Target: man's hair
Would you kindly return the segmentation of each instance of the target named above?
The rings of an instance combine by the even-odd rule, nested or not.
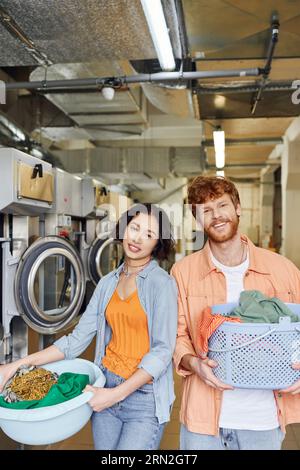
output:
[[[196,217],[196,208],[198,204],[203,204],[209,200],[213,200],[222,196],[226,193],[230,196],[235,208],[240,204],[240,200],[238,191],[234,184],[229,180],[223,177],[217,177],[197,176],[188,187],[188,203],[191,204],[192,212],[194,217]]]

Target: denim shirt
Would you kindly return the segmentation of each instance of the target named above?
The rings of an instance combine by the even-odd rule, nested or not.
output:
[[[159,423],[169,421],[171,409],[175,398],[173,377],[172,356],[175,348],[177,328],[177,292],[176,281],[158,265],[157,261],[153,260],[146,267],[136,275],[137,290],[139,299],[147,317],[150,345],[149,351],[142,359],[138,367],[143,369],[153,377],[153,385],[156,408],[156,413]],[[105,316],[107,306],[117,286],[123,265],[101,278],[86,309],[77,325],[71,333],[57,340],[53,343],[64,355],[66,359],[72,359],[80,355],[88,346],[96,334],[96,346],[94,362],[99,366],[105,354],[106,347],[110,341],[112,333]]]

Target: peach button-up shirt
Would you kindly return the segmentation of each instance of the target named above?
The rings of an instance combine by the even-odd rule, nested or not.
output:
[[[219,420],[222,396],[222,392],[207,385],[195,374],[185,370],[180,365],[182,357],[187,354],[198,356],[197,341],[196,335],[199,316],[205,307],[219,304],[226,303],[226,280],[224,274],[214,266],[211,260],[208,242],[203,249],[186,257],[174,264],[171,273],[177,281],[178,289],[178,302],[179,314],[177,339],[174,357],[174,362],[177,373],[183,377],[183,389],[180,416],[180,421],[189,431],[202,434],[219,435]],[[300,272],[290,260],[276,253],[255,246],[246,236],[242,235],[242,239],[247,242],[249,253],[249,266],[244,277],[244,290],[250,290],[255,289],[270,297],[276,297],[285,302],[300,303]],[[283,432],[286,425],[291,423],[300,422],[300,394],[294,395],[274,391],[278,412],[279,421]]]

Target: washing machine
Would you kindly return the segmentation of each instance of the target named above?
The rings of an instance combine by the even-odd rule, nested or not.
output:
[[[100,183],[91,178],[74,175],[59,169],[54,169],[54,176],[55,196],[52,208],[45,216],[45,235],[56,235],[64,237],[73,243],[79,252],[84,269],[84,275],[86,286],[92,293],[100,278],[116,267],[120,262],[123,256],[122,244],[114,240],[111,235],[116,221],[111,219],[109,212],[98,197]],[[90,295],[84,299],[87,304]],[[77,197],[72,197],[75,193]]]
[[[95,200],[94,211],[90,213],[86,221],[86,239],[87,243],[82,252],[82,256],[87,274],[87,278],[95,287],[103,276],[118,267],[122,260],[124,255],[122,243],[114,239],[112,235],[113,234],[116,222],[115,211],[111,214],[103,200],[98,198],[99,189],[96,185],[95,190]]]
[[[101,278],[101,277],[118,267],[123,260],[124,254],[122,243],[116,240],[112,237],[116,223],[122,213],[129,209],[133,201],[125,195],[115,192],[111,192],[106,188],[98,184],[95,188],[95,211],[93,220],[87,220],[87,237],[89,244],[85,259],[85,263],[89,278],[95,286]]]
[[[43,343],[41,347],[45,346],[45,339],[75,324],[85,298],[85,279],[84,268],[80,255],[73,242],[65,237],[54,233],[46,234],[46,218],[53,210],[55,196],[54,187],[55,176],[51,164],[11,148],[0,148],[0,154],[3,183],[0,187],[0,206],[1,282],[1,321],[2,341],[0,345],[0,362],[3,363],[23,357],[28,353],[28,328],[38,332]]]

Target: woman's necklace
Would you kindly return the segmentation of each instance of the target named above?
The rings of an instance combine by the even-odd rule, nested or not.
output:
[[[125,260],[122,270],[123,271],[125,276],[128,277],[135,274],[139,273],[151,260],[151,257],[147,262],[142,264],[143,265],[131,266],[130,267],[139,267],[140,269],[136,271],[132,272],[129,272],[128,269],[129,266]]]

